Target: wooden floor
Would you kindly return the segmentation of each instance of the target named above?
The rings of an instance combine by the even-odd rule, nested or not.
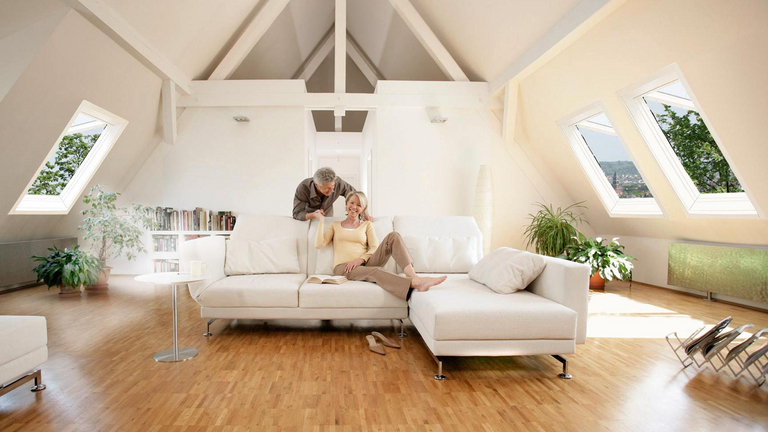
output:
[[[487,430],[765,430],[768,426],[768,384],[758,389],[753,383],[707,370],[682,369],[662,337],[672,331],[688,332],[702,323],[711,324],[730,314],[736,326],[751,321],[757,328],[768,327],[768,314],[635,284],[630,292],[624,285],[610,286],[605,293],[591,293],[588,342],[570,356],[573,381],[558,380],[559,363],[547,356],[508,358],[446,358],[447,381],[433,381],[434,362],[412,328],[401,350],[388,350],[385,357],[368,352],[363,335],[375,328],[395,336],[389,322],[246,322],[218,321],[213,325],[214,338],[202,338],[204,327],[196,304],[185,291],[180,296],[180,344],[199,349],[200,354],[190,361],[175,364],[155,363],[152,353],[171,346],[170,290],[139,284],[126,277],[113,277],[109,293],[62,300],[42,287],[0,295],[0,314],[39,315],[47,316],[50,354],[42,374],[48,390],[35,394],[22,387],[0,398],[0,431],[191,430],[405,430],[464,431]]]

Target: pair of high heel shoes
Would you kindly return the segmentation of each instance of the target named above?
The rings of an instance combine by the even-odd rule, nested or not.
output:
[[[369,345],[369,349],[373,352],[381,355],[385,355],[386,353],[383,346],[399,349],[401,348],[399,344],[393,341],[386,337],[382,334],[378,332],[372,332],[371,334],[366,336],[366,341],[367,339]],[[380,345],[376,339],[380,339],[381,343]]]

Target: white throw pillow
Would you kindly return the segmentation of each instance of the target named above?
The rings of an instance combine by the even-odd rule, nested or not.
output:
[[[535,279],[539,276],[546,266],[546,261],[542,256],[531,253],[510,248],[502,247],[482,259],[468,274],[469,278],[488,287],[499,294],[508,294],[524,289]]]
[[[477,262],[477,246],[476,239],[472,237],[437,237],[405,236],[404,241],[414,261],[413,265],[416,271],[422,273],[466,273],[472,269]]]
[[[284,237],[282,238],[269,239],[258,242],[253,241],[230,239],[226,243],[225,275],[270,274],[296,274],[300,272],[296,239],[292,237]]]

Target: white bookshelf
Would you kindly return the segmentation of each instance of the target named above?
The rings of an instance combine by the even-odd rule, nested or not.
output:
[[[233,231],[184,231],[151,231],[147,232],[146,247],[148,251],[148,259],[146,272],[171,271],[178,271],[181,245],[185,242],[199,238],[214,236],[220,236],[229,237]],[[161,239],[161,243],[156,242]]]

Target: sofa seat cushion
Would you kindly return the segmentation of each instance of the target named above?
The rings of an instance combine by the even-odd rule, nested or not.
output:
[[[213,283],[201,292],[196,299],[203,307],[298,307],[298,289],[306,279],[306,274],[262,274],[260,275],[248,275],[228,276]]]
[[[0,316],[0,347],[0,365],[2,365],[47,346],[47,326],[45,317],[37,316]],[[5,384],[0,381],[0,385]],[[32,365],[30,369],[36,366]]]
[[[520,291],[510,294],[503,295],[493,292],[483,285],[471,280],[466,274],[451,274],[444,283],[432,288],[427,293],[413,292],[409,303],[411,320],[419,323],[422,330],[426,330],[434,340],[504,340],[575,339],[576,331],[577,313],[571,309],[527,291]]]
[[[407,304],[405,300],[396,297],[372,282],[350,281],[339,285],[327,284],[304,283],[301,287],[299,293],[299,305],[303,308],[406,308]]]

